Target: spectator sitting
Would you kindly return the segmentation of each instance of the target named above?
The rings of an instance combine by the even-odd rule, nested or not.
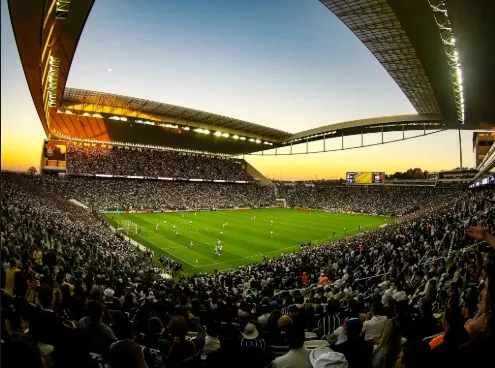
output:
[[[103,314],[103,305],[98,301],[93,300],[86,303],[86,312],[87,316],[81,319],[78,324],[79,328],[84,332],[90,352],[98,354],[102,356],[106,356],[110,346],[116,339],[114,333],[111,328],[102,322]]]
[[[335,346],[333,350],[343,353],[347,361],[350,368],[354,368],[369,367],[371,363],[373,352],[373,345],[371,342],[363,340],[362,331],[363,323],[358,319],[351,319],[346,322],[345,329],[347,340],[344,342]]]
[[[275,359],[272,363],[272,368],[312,368],[309,356],[310,351],[303,346],[305,338],[305,333],[303,328],[297,324],[292,324],[286,328],[287,343],[290,349],[288,353]]]
[[[382,305],[378,302],[374,302],[371,307],[371,312],[369,320],[365,321],[363,324],[363,332],[365,335],[365,340],[371,340],[381,335],[384,328],[387,322],[388,318],[382,315]]]
[[[207,324],[206,328],[205,345],[202,351],[201,356],[201,360],[206,360],[208,355],[212,352],[217,351],[220,347],[220,342],[218,338],[220,328],[220,324],[216,321],[212,321]]]
[[[220,347],[218,350],[210,352],[207,357],[206,364],[207,367],[216,368],[229,368],[233,367],[244,368],[260,368],[264,366],[262,356],[261,356],[240,346],[241,335],[237,327],[230,323],[226,323],[221,326],[219,335]]]

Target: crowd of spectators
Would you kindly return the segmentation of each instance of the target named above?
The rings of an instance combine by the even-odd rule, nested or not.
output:
[[[159,280],[149,258],[134,250],[93,214],[67,201],[53,186],[41,187],[37,178],[20,175],[1,174],[1,208],[2,308],[2,365],[12,367],[248,367],[302,368],[337,367],[409,368],[487,366],[495,341],[492,313],[495,291],[495,265],[492,260],[495,247],[495,206],[492,201],[493,192],[459,192],[421,206],[418,210],[385,227],[334,242],[305,248],[299,252],[236,269],[216,273],[184,276],[174,280]]]
[[[123,146],[112,146],[99,144],[69,143],[67,147],[66,157],[67,161],[67,171],[71,174],[99,174],[129,176],[161,177],[170,178],[216,180],[243,181],[253,181],[252,177],[245,171],[246,162],[242,160],[203,154]]]
[[[409,213],[420,208],[433,200],[441,200],[445,197],[450,196],[455,189],[441,189],[433,187],[383,186],[334,185],[302,184],[286,185],[282,184],[277,186],[279,198],[285,198],[289,206],[294,207],[320,208],[337,212],[350,212],[401,215]]]
[[[31,179],[40,187],[57,193],[62,197],[69,199],[75,199],[95,211],[105,209],[171,209],[175,210],[196,209],[211,209],[241,207],[264,207],[273,205],[275,200],[273,188],[254,184],[213,183],[201,182],[172,182],[155,180],[123,179],[90,178],[82,177],[62,177],[44,175]]]

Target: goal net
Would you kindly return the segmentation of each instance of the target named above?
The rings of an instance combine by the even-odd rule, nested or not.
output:
[[[287,206],[286,199],[276,199],[275,201],[275,205],[278,207],[286,208]]]
[[[118,223],[118,230],[128,235],[131,234],[136,234],[137,236],[138,230],[138,225],[133,222],[129,220],[119,220]]]

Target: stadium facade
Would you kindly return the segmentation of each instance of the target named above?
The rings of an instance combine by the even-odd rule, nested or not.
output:
[[[492,129],[495,124],[495,84],[492,71],[494,63],[490,58],[476,57],[482,52],[486,55],[495,55],[493,41],[489,36],[492,26],[494,3],[488,0],[478,0],[474,2],[431,0],[406,1],[396,0],[321,0],[322,4],[335,14],[368,48],[396,82],[417,111],[416,115],[380,117],[333,124],[295,134],[224,116],[168,104],[106,93],[66,88],[66,83],[77,45],[95,0],[8,0],[9,10],[19,54],[33,101],[48,139],[53,140],[68,140],[155,146],[230,155],[261,153],[271,150],[272,154],[279,154],[278,148],[290,147],[287,154],[293,154],[292,145],[323,140],[323,151],[327,151],[325,145],[326,139],[341,138],[343,150],[345,136],[382,132],[381,144],[385,143],[383,134],[390,131],[403,131],[402,139],[406,139],[404,132],[409,130],[420,131],[424,135],[448,129]],[[492,159],[483,169],[488,172],[495,164]]]

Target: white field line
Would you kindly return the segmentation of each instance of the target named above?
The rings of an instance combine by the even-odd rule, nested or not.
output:
[[[168,249],[172,249],[185,248],[181,246],[169,248],[165,248],[157,244],[152,241],[148,240],[150,238],[146,238],[138,234],[134,234],[138,237],[154,245],[158,248],[168,253]],[[193,267],[197,267],[195,265],[187,261],[182,258],[177,256],[174,254],[169,254],[172,256],[189,265]],[[147,230],[160,236],[166,239],[165,237],[157,233],[145,228],[145,230]],[[137,224],[130,220],[127,220],[133,223],[137,226],[141,226]],[[146,248],[147,247],[140,243],[142,246]]]
[[[176,249],[174,248],[164,248],[161,246],[137,234],[136,235],[136,236],[154,245],[158,248],[163,250],[168,253],[166,249]],[[195,267],[195,265],[179,257],[174,254],[170,254],[175,258],[176,258],[185,263],[193,267]],[[143,247],[147,248],[146,246],[140,243]],[[175,248],[179,248],[179,247],[177,247]]]

